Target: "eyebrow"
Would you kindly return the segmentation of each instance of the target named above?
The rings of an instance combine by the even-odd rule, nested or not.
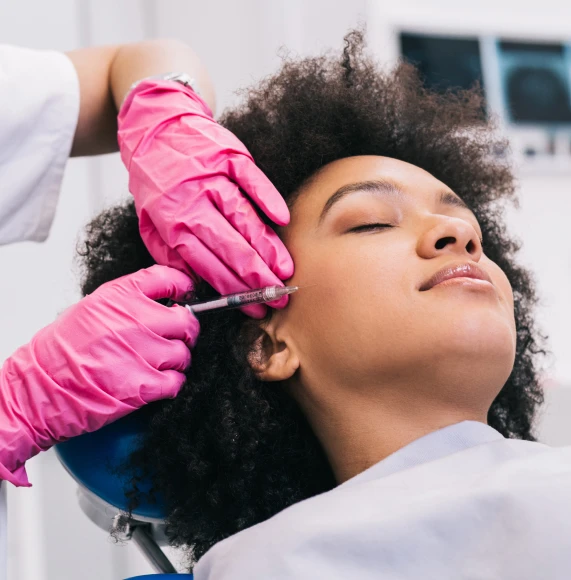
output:
[[[401,198],[405,195],[402,188],[397,184],[390,181],[382,180],[373,180],[369,181],[358,182],[345,185],[340,188],[327,200],[319,218],[320,224],[332,207],[342,199],[351,194],[359,192],[370,192],[386,196]],[[438,205],[444,205],[450,207],[456,207],[471,210],[463,200],[451,191],[441,191],[437,201]]]

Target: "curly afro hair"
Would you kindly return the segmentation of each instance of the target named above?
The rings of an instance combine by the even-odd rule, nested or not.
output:
[[[505,233],[502,200],[516,202],[512,172],[505,159],[506,143],[496,137],[493,126],[486,119],[479,89],[457,93],[437,94],[426,90],[413,66],[401,64],[391,71],[383,71],[365,54],[362,31],[348,33],[341,57],[328,55],[300,60],[285,60],[280,71],[245,92],[245,101],[239,108],[225,113],[219,121],[246,145],[259,165],[291,206],[301,185],[325,165],[337,159],[361,155],[388,156],[419,166],[449,186],[472,208],[481,224],[486,254],[504,270],[514,290],[517,348],[513,371],[489,410],[488,423],[506,437],[533,440],[533,415],[543,400],[537,364],[543,338],[534,326],[533,309],[536,299],[532,277],[513,260],[519,245]],[[201,317],[202,330],[184,386],[176,399],[152,404],[150,428],[126,467],[134,506],[141,497],[140,480],[148,478],[166,503],[168,534],[172,544],[187,548],[190,568],[214,543],[268,518],[292,504],[333,488],[337,484],[322,448],[296,403],[281,388],[270,388],[255,378],[246,360],[258,325],[236,310],[222,314],[206,313]],[[87,295],[103,283],[154,263],[140,238],[135,207],[131,203],[105,211],[90,223],[81,253],[84,268],[83,291]],[[201,298],[213,295],[213,289],[204,286],[196,291]]]

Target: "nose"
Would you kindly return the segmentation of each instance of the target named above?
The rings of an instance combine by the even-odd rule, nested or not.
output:
[[[446,254],[455,255],[461,257],[468,257],[473,261],[477,262],[481,259],[483,252],[482,244],[476,231],[472,225],[466,221],[462,219],[450,217],[444,217],[438,223],[426,231],[419,240],[417,250],[418,255],[426,259],[437,257]]]

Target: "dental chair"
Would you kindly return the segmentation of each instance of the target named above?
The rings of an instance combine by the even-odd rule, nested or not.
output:
[[[164,511],[160,499],[155,503],[141,503],[132,514],[124,532],[118,533],[119,518],[127,509],[128,501],[124,493],[124,482],[115,470],[128,456],[137,444],[138,438],[145,430],[148,420],[148,414],[145,409],[132,414],[97,431],[71,439],[56,446],[56,454],[66,470],[78,484],[77,496],[81,508],[88,518],[99,527],[109,533],[113,531],[123,539],[134,541],[157,573],[143,576],[132,577],[124,580],[155,580],[177,576],[188,580],[193,578],[193,574],[179,574],[159,546],[168,544],[164,531]]]

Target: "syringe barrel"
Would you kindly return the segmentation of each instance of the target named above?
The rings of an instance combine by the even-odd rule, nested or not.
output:
[[[242,307],[251,304],[255,304],[274,301],[283,296],[291,293],[297,290],[297,287],[291,287],[272,286],[244,292],[220,297],[206,302],[194,304],[190,304],[184,305],[194,313],[204,312],[210,310],[216,310]]]
[[[267,299],[265,295],[267,288],[265,288],[236,294],[228,296],[228,307],[237,307],[254,303],[259,303],[264,301]]]

